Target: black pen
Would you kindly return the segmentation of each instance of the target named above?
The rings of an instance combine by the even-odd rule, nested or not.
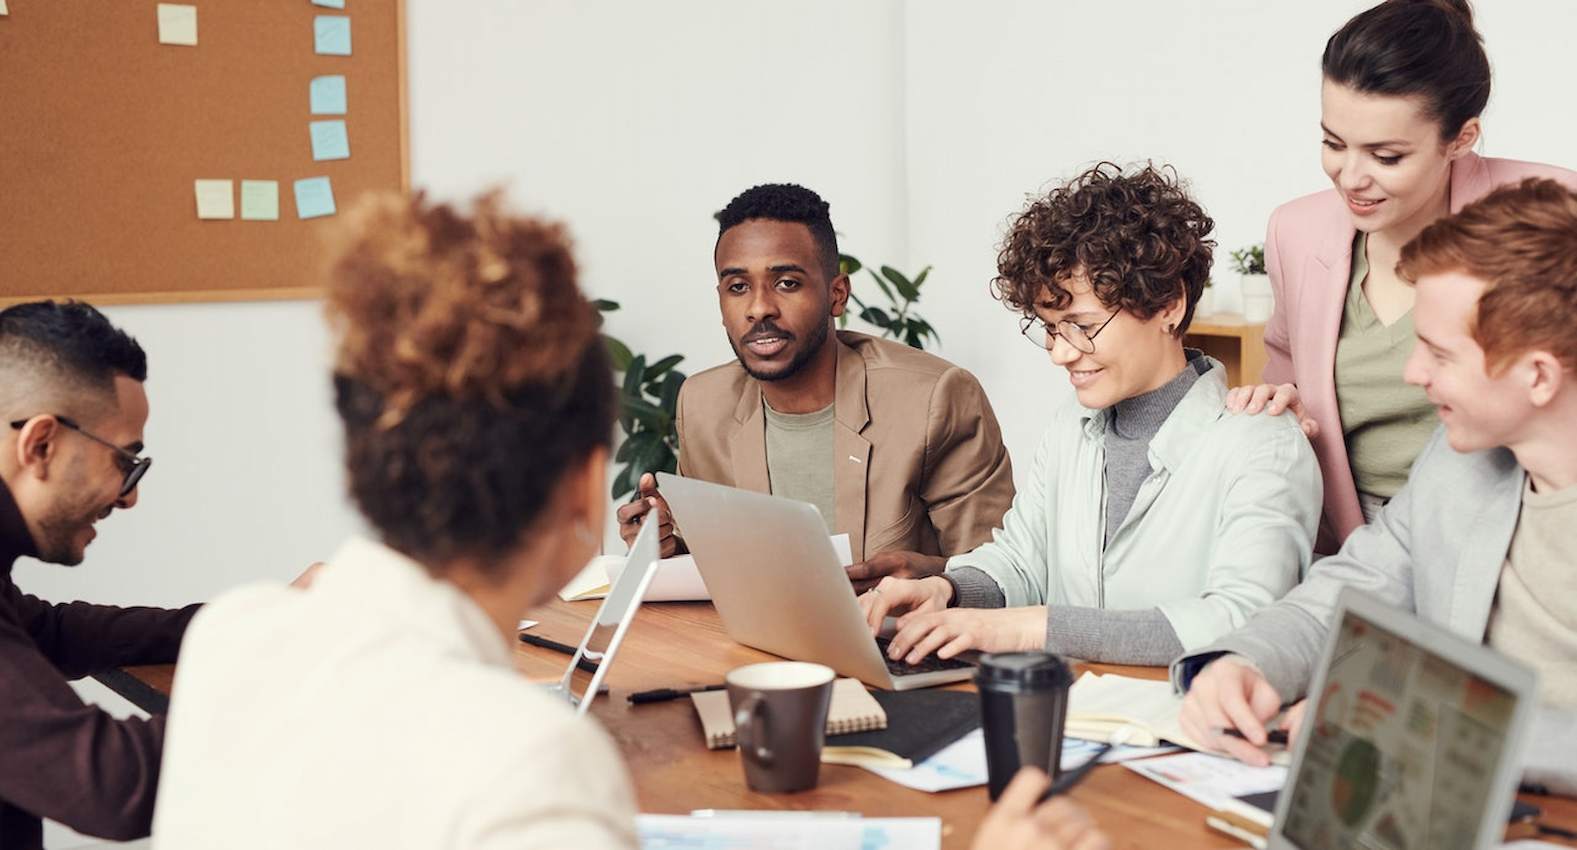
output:
[[[1103,757],[1115,746],[1109,742],[1101,745],[1093,755],[1085,762],[1073,770],[1060,776],[1042,795],[1039,802],[1044,802],[1055,796],[1064,794],[1072,790],[1089,773],[1098,765]]]
[[[577,652],[577,648],[559,642],[522,632],[519,636],[520,641],[529,645],[547,649],[574,657]],[[595,673],[598,669],[597,663],[582,657],[577,664],[578,669],[590,673]]]
[[[1277,729],[1275,730],[1269,730],[1266,735],[1266,743],[1285,746],[1289,744],[1289,740],[1287,730],[1283,729]],[[1247,740],[1246,736],[1240,731],[1234,728],[1228,729],[1221,729],[1219,734],[1244,740]]]
[[[708,685],[679,688],[663,688],[633,693],[628,696],[628,701],[633,704],[642,704],[673,700],[693,693],[722,690],[727,686],[721,684]]]

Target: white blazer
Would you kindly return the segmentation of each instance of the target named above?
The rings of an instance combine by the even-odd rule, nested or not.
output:
[[[606,733],[512,669],[510,645],[474,602],[450,584],[433,579],[420,566],[383,545],[354,539],[343,546],[309,591],[260,585],[231,592],[200,611],[186,635],[177,667],[153,827],[155,847],[172,850],[292,848],[296,850],[487,848],[635,848],[633,797],[627,775]]]

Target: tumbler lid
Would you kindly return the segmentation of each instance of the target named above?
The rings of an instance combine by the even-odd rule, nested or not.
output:
[[[975,678],[977,686],[1006,690],[1035,690],[1071,687],[1073,680],[1072,670],[1059,656],[1039,651],[992,653],[981,657]]]

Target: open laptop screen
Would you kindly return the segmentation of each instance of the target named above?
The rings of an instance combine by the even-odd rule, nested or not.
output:
[[[1321,691],[1305,722],[1314,723],[1294,776],[1281,834],[1302,850],[1369,848],[1449,850],[1473,848],[1494,794],[1509,794],[1510,789],[1495,787],[1517,709],[1518,695],[1347,609],[1343,613]]]

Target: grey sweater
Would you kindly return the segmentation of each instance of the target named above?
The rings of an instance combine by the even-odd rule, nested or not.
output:
[[[1201,374],[1211,367],[1208,359],[1195,355],[1178,375],[1157,389],[1116,403],[1110,426],[1105,435],[1103,467],[1106,496],[1104,540],[1109,542],[1128,515],[1142,484],[1154,472],[1149,460],[1149,443]],[[1159,609],[1117,610],[1065,605],[1048,605],[1046,651],[1092,661],[1165,666],[1185,651],[1170,622]],[[1005,596],[994,580],[983,571],[970,567],[959,567],[942,574],[953,585],[953,605],[960,607],[998,608],[1005,606]]]

